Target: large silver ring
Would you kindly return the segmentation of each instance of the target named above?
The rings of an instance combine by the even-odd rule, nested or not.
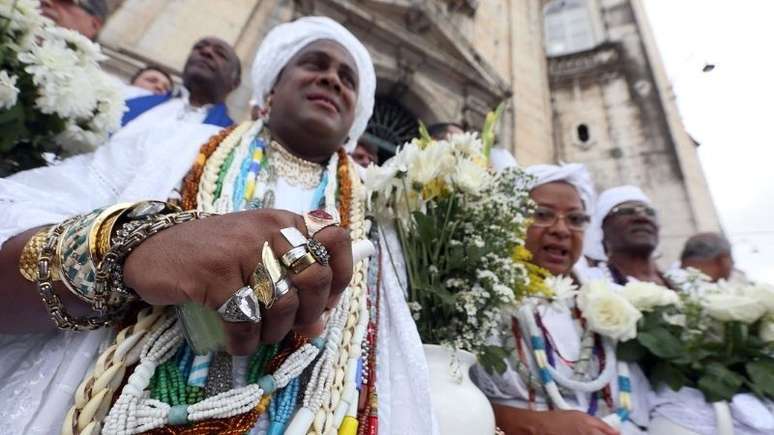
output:
[[[216,310],[224,321],[234,323],[243,322],[260,323],[261,317],[258,299],[251,287],[245,286],[238,290]]]
[[[288,242],[291,246],[296,247],[304,245],[307,243],[307,239],[299,229],[295,227],[287,227],[280,230],[280,231],[283,236]]]
[[[303,257],[308,253],[308,249],[305,243],[304,245],[299,246],[291,249],[282,255],[281,260],[282,264],[287,268],[289,268],[298,260]]]

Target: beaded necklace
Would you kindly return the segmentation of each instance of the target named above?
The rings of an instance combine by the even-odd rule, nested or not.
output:
[[[539,298],[533,298],[524,302],[512,320],[512,328],[519,357],[514,368],[528,387],[530,409],[534,401],[534,392],[538,389],[542,389],[550,401],[548,405],[563,409],[574,409],[563,399],[561,391],[575,393],[582,405],[585,401],[580,393],[588,393],[592,396],[585,412],[591,415],[596,415],[601,394],[609,409],[615,409],[615,413],[605,417],[612,423],[618,423],[627,420],[631,410],[631,383],[629,377],[628,365],[614,360],[615,347],[613,342],[594,333],[588,329],[580,311],[575,304],[570,310],[577,330],[581,332],[581,351],[577,361],[571,361],[559,353],[548,330],[543,324],[538,308],[541,304]],[[538,372],[537,379],[522,361],[527,357],[521,340],[523,327],[525,336],[529,336],[529,342]],[[614,366],[618,372],[617,382],[619,390],[617,409],[610,397],[610,386]],[[555,368],[555,356],[564,364],[573,369],[573,375],[569,378]],[[589,372],[592,355],[596,355],[599,362],[599,375],[593,380]]]
[[[158,429],[179,432],[175,426],[185,422],[196,423],[188,428],[206,432],[214,426],[206,426],[217,419],[219,431],[244,426],[246,416],[253,422],[269,406],[271,393],[282,388],[281,401],[275,405],[277,423],[286,423],[300,389],[299,375],[323,351],[312,372],[313,387],[307,386],[304,396],[313,421],[298,417],[304,407],[296,414],[286,433],[304,433],[313,425],[312,432],[328,432],[340,425],[345,414],[357,404],[356,369],[361,353],[360,345],[364,339],[369,318],[365,285],[365,265],[361,262],[356,265],[352,283],[335,309],[324,335],[309,343],[297,338],[284,350],[261,348],[249,364],[247,386],[228,390],[192,404],[182,392],[186,370],[189,382],[211,376],[199,366],[207,366],[209,361],[190,356],[186,346],[181,346],[179,324],[167,321],[153,333],[164,330],[147,343],[141,361],[106,420],[105,433]],[[240,125],[229,135],[220,135],[206,144],[184,183],[181,202],[204,209],[223,207],[223,198],[231,197],[232,207],[244,207],[256,180],[265,164],[257,162],[264,157],[256,151],[264,149],[257,138],[261,128],[259,122],[252,125]],[[364,206],[351,200],[362,193],[362,184],[354,182],[346,154],[341,149],[331,160],[315,195],[315,201],[331,207],[335,203],[337,186],[343,227],[350,227],[353,238],[364,238]],[[231,194],[223,188],[229,185],[243,185],[245,190],[233,189]],[[151,385],[151,397],[143,399],[141,392]],[[159,387],[162,378],[173,387]],[[212,146],[216,139],[220,140],[219,146]],[[172,364],[171,355],[179,355]],[[198,189],[193,185],[198,176]],[[250,143],[245,144],[246,136],[250,137]],[[250,165],[243,164],[248,157]],[[237,152],[238,147],[247,152]],[[232,170],[237,165],[240,171]]]

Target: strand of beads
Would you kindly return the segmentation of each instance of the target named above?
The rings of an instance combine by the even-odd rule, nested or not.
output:
[[[217,149],[220,144],[236,127],[235,125],[222,130],[218,133],[210,138],[207,143],[201,146],[200,150],[192,167],[183,179],[181,197],[181,205],[184,210],[191,210],[196,208],[195,204],[199,186],[199,182],[204,168],[205,163],[212,153]]]
[[[534,358],[538,368],[540,379],[549,398],[559,409],[568,410],[575,409],[567,403],[562,396],[552,374],[557,372],[550,367],[546,353],[544,340],[535,320],[532,304],[526,303],[518,311],[519,319],[522,325],[527,325],[528,331],[530,335]],[[620,413],[616,412],[609,423],[616,424],[615,418],[619,419],[618,424],[628,418],[631,409],[630,384],[628,373],[628,366],[619,375],[619,402],[621,409]],[[603,384],[596,389],[589,391],[589,385],[593,382],[585,383],[564,378],[565,381],[572,381],[562,384],[567,388],[574,391],[589,392],[597,391],[605,387],[609,382]],[[614,355],[615,350],[610,341],[605,338],[602,343],[605,349],[606,356],[605,360],[606,366],[603,372],[612,371],[611,367],[615,364]],[[613,375],[607,375],[609,380]],[[604,375],[600,374],[599,379]],[[576,386],[581,388],[574,388]]]
[[[249,137],[250,139],[262,129],[262,123],[260,120],[255,122],[244,122],[234,129],[220,144],[217,149],[210,156],[206,161],[201,177],[198,184],[198,192],[196,196],[196,204],[199,210],[213,212],[215,212],[214,195],[220,170],[231,151]],[[245,134],[249,131],[252,135]]]
[[[362,412],[358,412],[357,405],[353,411],[348,412],[342,424],[340,431],[340,435],[356,435],[375,434],[378,425],[377,416],[376,383],[376,365],[379,307],[379,293],[381,286],[381,273],[382,251],[379,245],[379,233],[377,228],[373,228],[370,236],[376,247],[378,253],[370,259],[368,284],[367,282],[368,294],[369,315],[365,348],[361,356],[361,370],[359,382],[360,393],[358,399],[362,396],[365,400]]]
[[[140,362],[128,380],[116,402],[105,419],[104,434],[119,434],[134,433],[153,428],[159,418],[157,409],[170,406],[156,400],[150,399],[143,400],[145,388],[149,385],[152,376],[156,368],[174,355],[182,340],[182,335],[176,317],[170,317],[154,330],[149,335],[140,355]],[[140,409],[143,404],[145,409]]]
[[[62,434],[66,435],[96,433],[100,431],[100,422],[107,412],[115,392],[119,389],[127,367],[137,363],[142,348],[141,341],[154,327],[165,320],[163,307],[155,307],[142,309],[137,315],[137,323],[123,329],[117,334],[113,344],[106,349],[99,357],[93,368],[76,390],[74,404],[65,417],[62,428]]]
[[[220,195],[216,196],[214,190],[211,200],[216,212],[221,213],[225,213],[238,210],[233,208],[235,200],[234,195],[238,177],[240,176],[242,164],[248,156],[250,142],[242,139],[231,152],[233,156],[228,165],[224,162],[220,169],[220,173],[225,172],[223,179],[223,186],[228,186],[220,189]]]
[[[591,393],[600,390],[610,383],[613,377],[615,365],[615,350],[613,341],[603,336],[602,342],[605,355],[605,366],[603,371],[599,374],[597,378],[589,381],[582,381],[569,378],[558,371],[550,364],[546,363],[546,370],[557,383],[573,391],[587,393]],[[532,342],[538,337],[543,347],[541,353],[545,356],[546,362],[550,361],[549,355],[545,354],[545,343],[542,332],[538,326],[535,320],[534,314],[531,314],[526,324],[528,327]],[[530,313],[534,313],[534,310],[529,303],[524,306],[530,308]]]
[[[353,287],[353,300],[350,306],[350,312],[344,335],[344,348],[337,368],[335,385],[327,405],[327,423],[322,433],[326,433],[330,427],[340,427],[346,415],[354,409],[355,416],[358,402],[358,365],[363,350],[362,343],[366,333],[369,321],[369,313],[367,301],[368,290],[367,285],[368,260],[366,259],[355,265],[354,270],[355,281],[361,284],[357,287]],[[366,232],[364,214],[364,201],[352,201],[352,214],[357,217],[352,221],[350,230],[353,238],[359,240],[366,238]],[[362,184],[353,180],[352,185],[352,195],[357,198],[363,188]],[[356,171],[350,171],[353,176]],[[349,355],[344,359],[343,354]]]
[[[277,394],[275,398],[271,401],[269,409],[270,427],[269,425],[268,435],[280,435],[284,433],[285,427],[291,415],[295,408],[297,396],[300,389],[300,382],[299,378],[295,378],[282,390]]]
[[[326,382],[330,382],[332,359],[336,357],[339,343],[342,335],[342,330],[348,314],[351,288],[347,288],[342,295],[341,299],[333,311],[326,325],[324,335],[325,341],[319,340],[320,345],[324,346],[324,351],[312,369],[311,376],[305,390],[302,403],[302,407],[298,410],[288,426],[285,434],[292,435],[303,435],[315,423],[316,413],[322,403],[322,395],[327,391],[325,387]]]

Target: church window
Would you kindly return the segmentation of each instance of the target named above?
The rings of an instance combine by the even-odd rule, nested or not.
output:
[[[544,22],[546,53],[549,57],[570,54],[590,49],[598,45],[602,40],[601,20],[599,19],[598,12],[592,9],[593,0],[552,0],[544,7]]]
[[[577,126],[576,130],[577,136],[577,140],[582,144],[587,144],[590,140],[590,132],[588,126],[585,124],[581,124]]]

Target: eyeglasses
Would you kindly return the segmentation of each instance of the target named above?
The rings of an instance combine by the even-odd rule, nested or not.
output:
[[[656,210],[652,207],[645,205],[622,205],[615,207],[608,213],[607,217],[616,216],[616,215],[625,216],[633,216],[639,214],[647,216],[652,218],[656,218],[657,214]]]
[[[585,230],[590,221],[590,217],[586,214],[582,212],[572,212],[565,214],[560,214],[549,208],[542,207],[538,207],[532,215],[532,225],[539,227],[551,227],[556,224],[558,220],[562,219],[569,230],[577,232],[581,232]]]

